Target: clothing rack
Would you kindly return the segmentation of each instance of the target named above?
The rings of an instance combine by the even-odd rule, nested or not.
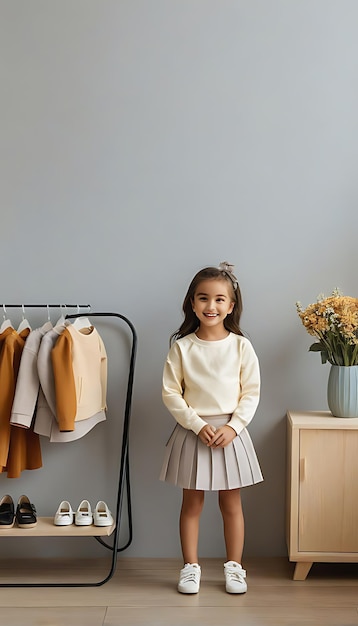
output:
[[[116,500],[115,517],[115,526],[113,532],[113,545],[108,544],[103,540],[98,527],[94,527],[91,535],[86,534],[82,536],[91,536],[112,552],[112,557],[109,572],[102,580],[93,582],[77,582],[67,583],[63,582],[53,583],[0,583],[0,588],[23,587],[95,587],[103,585],[111,579],[115,571],[118,553],[128,548],[132,542],[133,536],[131,497],[129,466],[129,433],[135,364],[137,347],[137,334],[132,322],[124,315],[114,312],[91,312],[91,305],[71,304],[1,304],[0,309],[2,306],[5,315],[7,308],[21,308],[24,315],[26,308],[48,309],[59,308],[59,309],[76,308],[77,314],[66,314],[64,319],[73,319],[84,316],[79,309],[87,309],[87,317],[114,318],[125,323],[131,332],[131,345],[123,423],[121,453]],[[122,517],[123,501],[125,490],[128,516],[128,539],[124,546],[119,547],[119,537]],[[80,532],[76,526],[72,530],[67,525],[65,534],[62,527],[53,526],[50,533],[43,533],[43,536],[81,536]],[[0,536],[16,536],[19,529],[14,528],[10,530],[2,530]],[[21,531],[21,536],[34,536],[33,529]],[[104,527],[102,534],[108,535],[108,528]]]
[[[77,316],[83,316],[83,313],[80,312],[80,309],[87,309],[87,313],[89,314],[91,310],[91,304],[8,304],[4,303],[0,305],[3,310],[3,315],[4,321],[6,318],[8,308],[21,308],[24,316],[25,314],[25,310],[30,308],[34,308],[38,309],[45,308],[49,311],[49,309],[56,308],[62,310],[77,308]]]
[[[38,308],[36,309],[43,308],[80,308],[87,308],[88,310],[92,309],[90,304],[77,304],[79,303],[73,304],[10,304],[2,303],[0,307],[4,308]]]

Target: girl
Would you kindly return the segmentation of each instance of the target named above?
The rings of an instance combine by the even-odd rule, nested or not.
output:
[[[219,507],[222,515],[227,558],[224,568],[227,593],[243,593],[247,591],[246,573],[241,564],[244,540],[244,521],[241,503],[240,488],[263,481],[258,460],[246,427],[253,417],[259,401],[260,379],[258,360],[251,343],[243,335],[240,329],[242,306],[241,293],[231,264],[224,262],[218,268],[208,267],[198,272],[192,280],[183,303],[184,321],[171,338],[172,344],[166,360],[163,376],[163,402],[178,422],[168,442],[160,478],[184,489],[180,517],[180,535],[184,566],[180,573],[178,591],[182,593],[195,593],[199,591],[201,571],[197,555],[200,517],[204,502],[204,491],[218,490]]]

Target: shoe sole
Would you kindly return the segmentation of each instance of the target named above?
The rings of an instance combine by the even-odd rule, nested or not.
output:
[[[15,519],[14,522],[8,525],[2,524],[0,524],[0,532],[1,530],[2,529],[9,529],[13,528],[15,524]]]
[[[199,589],[195,591],[182,590],[178,588],[179,589],[177,589],[179,593],[189,595],[193,595],[198,593],[199,591]]]
[[[230,594],[243,594],[247,592],[247,588],[239,591],[240,590],[230,590],[226,588],[226,592]]]

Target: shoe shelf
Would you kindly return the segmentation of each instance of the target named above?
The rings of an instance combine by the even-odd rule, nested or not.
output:
[[[74,536],[81,537],[111,536],[116,526],[114,522],[111,526],[101,527],[92,525],[84,526],[77,526],[73,524],[65,526],[56,526],[53,521],[53,517],[38,517],[36,527],[26,529],[17,527],[16,525],[10,529],[0,529],[0,538],[5,536],[22,537],[20,536],[29,537],[41,536],[48,537],[70,537]]]

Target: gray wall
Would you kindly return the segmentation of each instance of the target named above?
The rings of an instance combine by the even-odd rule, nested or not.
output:
[[[243,327],[259,355],[262,372],[262,400],[250,428],[263,468],[265,482],[244,492],[247,555],[285,555],[284,529],[285,501],[285,410],[326,409],[327,366],[321,366],[319,356],[307,352],[311,340],[298,320],[294,302],[308,303],[339,285],[347,295],[357,295],[357,273],[358,41],[358,2],[349,0],[0,0],[1,138],[1,302],[91,302],[93,310],[119,311],[130,318],[137,328],[139,343],[132,416],[131,445],[134,540],[126,555],[167,557],[180,555],[177,529],[181,492],[158,481],[164,445],[174,423],[160,401],[161,373],[170,334],[180,324],[182,299],[193,274],[202,267],[228,260],[235,263],[244,299]],[[98,326],[108,349],[110,376],[108,420],[79,442],[67,445],[43,443],[44,468],[12,480],[0,475],[1,494],[29,495],[42,515],[53,515],[60,500],[69,498],[75,508],[82,498],[105,499],[114,507],[122,409],[123,383],[128,342],[114,323]],[[202,556],[224,555],[221,522],[214,493],[207,496],[200,538]],[[67,551],[62,542],[42,541],[1,541],[2,553]],[[72,551],[103,554],[101,546],[73,541]],[[46,320],[46,312],[26,312],[33,326]],[[21,320],[21,312],[11,314],[14,324]]]

